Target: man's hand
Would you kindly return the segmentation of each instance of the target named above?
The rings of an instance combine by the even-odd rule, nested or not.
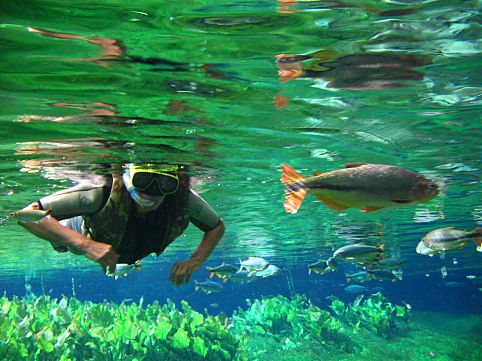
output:
[[[184,283],[189,283],[192,274],[198,270],[199,270],[202,265],[203,261],[196,259],[192,259],[185,261],[177,261],[174,265],[171,270],[170,277],[170,282],[174,284],[178,287]]]
[[[101,265],[104,273],[108,272],[113,273],[115,272],[116,266],[119,256],[115,250],[113,249],[111,245],[91,240],[83,247],[82,252],[85,256]]]

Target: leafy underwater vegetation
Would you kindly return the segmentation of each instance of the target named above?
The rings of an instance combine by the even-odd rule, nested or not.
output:
[[[37,297],[31,294],[25,297],[0,298],[0,359],[7,360],[184,360],[242,361],[253,360],[259,361],[322,360],[430,360],[434,354],[441,360],[476,360],[477,339],[462,339],[444,334],[442,344],[437,334],[448,331],[444,327],[435,331],[420,323],[409,327],[407,308],[389,303],[383,295],[376,293],[365,298],[357,297],[353,303],[346,304],[333,296],[329,312],[312,304],[305,296],[296,295],[291,299],[281,296],[251,300],[247,300],[248,308],[236,310],[230,319],[221,313],[216,316],[198,313],[185,301],[181,301],[180,309],[169,299],[163,306],[156,302],[146,306],[142,306],[142,300],[137,304],[94,303],[66,297],[56,299],[46,295]],[[480,319],[473,320],[476,326]]]
[[[363,295],[358,296],[353,303],[346,305],[337,298],[332,298],[331,308],[336,315],[348,325],[351,326],[353,331],[356,332],[361,328],[372,331],[381,336],[388,338],[398,335],[404,331],[408,331],[408,318],[409,314],[406,307],[391,304],[380,292],[368,296],[362,303]]]
[[[82,302],[74,298],[52,299],[48,296],[32,297],[22,299],[15,297],[11,300],[4,296],[0,300],[0,359],[5,360],[156,360],[164,359],[175,360],[195,360],[206,359],[218,361],[234,360],[241,339],[229,333],[225,326],[225,319],[221,316],[205,316],[193,310],[186,302],[182,302],[182,310],[178,310],[172,300],[161,306],[156,302],[143,308],[141,304],[122,304]]]
[[[356,346],[350,339],[341,322],[330,314],[330,312],[321,309],[310,303],[306,297],[301,295],[295,295],[292,300],[280,295],[275,297],[252,300],[247,300],[248,310],[238,309],[233,315],[234,332],[240,333],[255,334],[272,337],[284,349],[291,349],[297,347],[304,340],[311,340],[327,346],[333,345],[346,351],[352,351]]]

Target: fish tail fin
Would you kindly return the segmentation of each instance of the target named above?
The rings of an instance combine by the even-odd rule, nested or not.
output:
[[[308,268],[308,275],[312,274],[311,273],[311,268]]]
[[[299,181],[303,180],[305,177],[297,172],[296,172],[294,168],[283,162],[282,167],[282,173],[281,182],[286,185],[285,188],[285,196],[284,207],[287,212],[293,214],[297,212],[303,200],[307,193],[307,190]]]
[[[476,248],[478,252],[482,252],[482,228],[477,228],[474,230],[474,234],[475,232],[477,236],[474,239],[475,242],[477,246],[477,248]]]
[[[384,258],[385,247],[383,243],[382,245],[379,246],[379,248],[381,251],[379,259],[380,260]]]
[[[345,274],[346,280],[347,282],[351,282],[351,280],[352,280],[350,275],[346,273]]]
[[[194,280],[195,284],[195,291],[196,291],[200,288],[199,283],[198,281]]]
[[[296,182],[305,178],[304,176],[300,174],[292,167],[286,163],[282,163],[282,173],[281,182],[285,184],[290,184]]]
[[[213,277],[215,273],[214,272],[210,272],[209,274],[209,278],[212,279],[212,277]]]
[[[395,280],[400,280],[400,282],[403,278],[403,273],[402,269],[397,269],[399,270],[395,270],[391,272],[394,274],[395,278]]]

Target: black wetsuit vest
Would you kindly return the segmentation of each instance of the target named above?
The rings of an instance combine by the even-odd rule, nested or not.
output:
[[[188,180],[181,178],[178,191],[171,195],[167,195],[162,203],[156,210],[143,214],[139,213],[136,205],[129,195],[121,177],[114,177],[110,194],[106,203],[102,209],[93,215],[83,216],[84,222],[83,231],[84,235],[100,242],[111,244],[119,255],[118,263],[133,263],[152,253],[161,254],[169,244],[182,234],[189,224],[188,199],[189,185]]]

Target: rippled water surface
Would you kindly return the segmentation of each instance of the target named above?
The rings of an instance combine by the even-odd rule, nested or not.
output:
[[[396,282],[370,282],[370,287],[381,286],[396,302],[406,301],[425,311],[480,313],[481,253],[476,252],[474,243],[434,258],[420,255],[414,249],[422,236],[433,229],[452,226],[458,229],[473,229],[482,224],[481,181],[481,78],[480,1],[157,1],[147,0],[134,2],[112,1],[1,1],[0,6],[1,87],[0,132],[1,287],[9,294],[23,295],[25,279],[39,293],[72,294],[91,300],[137,298],[143,295],[148,299],[184,298],[203,306],[217,300],[230,311],[248,297],[275,294],[305,293],[321,303],[330,293],[347,298],[345,273],[356,271],[350,264],[329,275],[308,275],[307,265],[330,255],[334,249],[355,242],[384,245],[388,257],[404,259],[403,280]],[[204,296],[189,285],[177,290],[168,285],[167,276],[172,262],[189,257],[202,235],[193,226],[160,257],[147,259],[142,272],[115,282],[102,275],[97,265],[82,257],[52,252],[51,247],[6,218],[7,214],[41,197],[87,177],[104,173],[110,163],[165,161],[189,165],[195,189],[224,217],[227,233],[206,264],[235,263],[249,256],[261,256],[283,269],[280,275],[247,284],[226,283],[224,293]],[[365,213],[355,209],[337,212],[309,195],[296,215],[284,212],[280,165],[285,161],[304,174],[338,169],[350,161],[389,164],[417,171],[441,185],[443,191],[430,202],[410,207]],[[203,268],[193,277],[200,281],[209,275]]]

